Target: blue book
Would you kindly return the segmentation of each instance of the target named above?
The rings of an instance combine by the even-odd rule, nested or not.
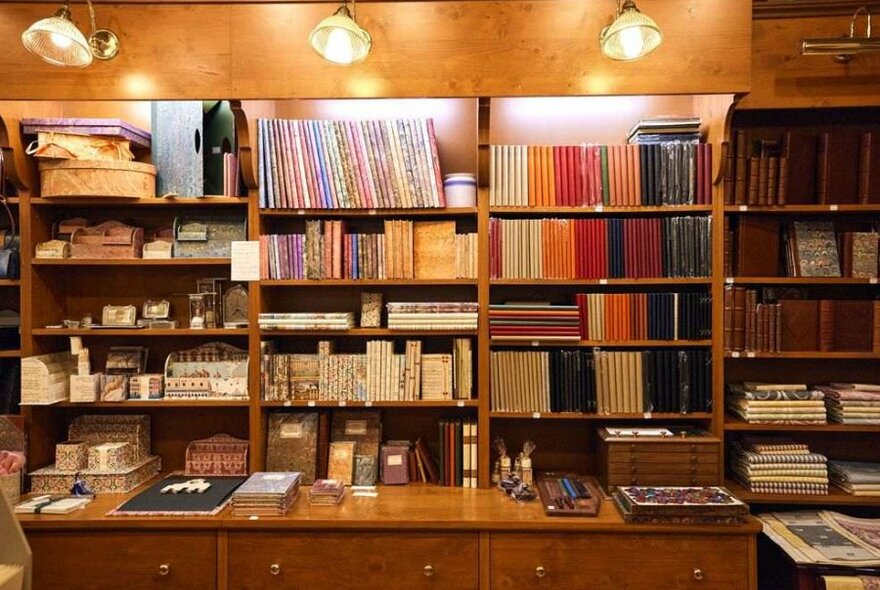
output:
[[[322,198],[323,208],[332,208],[332,200],[328,174],[328,168],[318,121],[309,121],[310,126],[315,144],[315,167],[318,174],[322,189]]]

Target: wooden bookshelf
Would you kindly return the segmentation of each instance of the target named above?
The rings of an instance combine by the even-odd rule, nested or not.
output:
[[[148,338],[161,337],[206,337],[245,336],[249,335],[249,330],[245,328],[211,329],[193,329],[183,328],[175,329],[123,328],[103,328],[65,329],[39,328],[32,330],[32,336],[37,337],[68,337],[72,336],[89,337],[144,337]]]
[[[713,209],[711,205],[671,205],[667,206],[645,206],[623,207],[616,206],[570,207],[563,206],[555,207],[532,207],[494,206],[489,209],[491,215],[515,215],[519,217],[551,215],[555,217],[574,216],[604,216],[627,215],[661,215],[670,216],[700,213],[711,213]]]
[[[612,421],[640,421],[644,420],[657,421],[704,420],[712,420],[712,413],[698,412],[685,414],[675,413],[653,413],[649,412],[633,414],[600,414],[565,412],[510,412],[492,411],[489,416],[494,419],[512,419],[516,420],[525,419],[538,420],[542,419],[563,420]]]
[[[301,400],[279,401],[261,401],[260,405],[265,408],[353,408],[424,409],[447,408],[475,408],[479,406],[478,400],[431,400],[405,401],[339,401],[325,400],[305,401]]]
[[[383,337],[387,338],[400,337],[453,337],[478,336],[478,330],[396,330],[384,328],[356,328],[348,330],[297,330],[275,329],[260,329],[260,335],[265,338],[306,337],[350,337],[373,338]]]
[[[94,408],[111,409],[123,411],[127,409],[162,408],[190,409],[199,408],[248,408],[250,404],[248,400],[173,400],[160,399],[156,400],[128,400],[121,402],[74,402],[66,401],[42,407],[77,408]]]
[[[490,342],[492,346],[517,347],[528,347],[545,346],[591,348],[672,348],[705,347],[713,345],[711,340],[645,340],[611,341],[576,340],[572,341],[545,339],[538,338],[520,339],[492,338]]]
[[[847,213],[851,214],[874,213],[880,213],[880,205],[874,204],[809,204],[799,205],[770,206],[752,205],[724,205],[724,212],[730,214],[790,215]]]
[[[30,262],[35,266],[56,266],[60,267],[73,266],[135,266],[139,267],[170,266],[186,267],[191,266],[230,266],[230,259],[222,258],[180,258],[158,259],[75,259],[71,258],[63,259],[39,259],[35,258]]]
[[[747,359],[853,359],[880,359],[880,353],[863,351],[798,351],[770,352],[752,351],[738,352],[737,351],[724,353],[726,358],[742,360]]]
[[[562,286],[595,285],[610,285],[629,286],[652,285],[712,285],[712,278],[644,278],[638,279],[628,278],[582,279],[570,278],[572,279],[490,279],[490,285],[495,286],[547,286],[558,285]]]
[[[0,279],[0,287],[19,287],[21,284],[20,280],[16,279]]]
[[[475,217],[478,211],[477,207],[464,207],[460,208],[435,208],[413,209],[396,208],[390,209],[260,209],[259,216],[269,218],[329,218],[408,218],[461,217]]]
[[[348,287],[365,286],[369,287],[396,286],[477,286],[477,280],[469,279],[331,279],[309,280],[303,279],[279,280],[264,280],[260,281],[261,286],[268,287]]]
[[[21,357],[21,351],[17,349],[12,350],[0,350],[0,358],[17,358]]]
[[[203,197],[179,198],[165,197],[147,198],[77,197],[32,198],[28,201],[31,206],[40,207],[93,208],[100,207],[175,208],[195,208],[238,207],[247,208],[250,199],[218,196],[205,196]]]
[[[728,480],[725,485],[735,496],[747,503],[758,504],[789,505],[813,505],[817,506],[828,505],[853,506],[880,506],[880,497],[853,496],[832,485],[829,488],[829,493],[825,495],[779,494],[753,493],[734,480]]]
[[[799,433],[803,432],[807,433],[812,432],[823,433],[827,432],[842,433],[875,433],[880,432],[880,425],[844,424],[829,422],[825,424],[753,424],[745,422],[734,417],[728,416],[724,425],[725,431],[777,432]]]
[[[746,285],[790,285],[794,286],[801,285],[877,285],[879,280],[875,279],[844,277],[729,277],[725,279],[725,284]]]

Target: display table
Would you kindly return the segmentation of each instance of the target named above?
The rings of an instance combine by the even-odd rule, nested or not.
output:
[[[605,500],[597,518],[547,518],[538,503],[519,505],[495,490],[470,490],[429,486],[380,487],[378,498],[347,497],[339,507],[309,506],[305,488],[287,517],[232,517],[230,509],[214,517],[175,518],[109,517],[104,515],[128,496],[103,495],[81,511],[66,516],[28,515],[20,518],[34,552],[34,587],[43,590],[69,588],[74,579],[93,590],[129,588],[220,589],[322,588],[370,590],[542,588],[608,590],[681,590],[700,589],[755,590],[756,537],[761,525],[751,518],[741,526],[625,525],[611,503]]]

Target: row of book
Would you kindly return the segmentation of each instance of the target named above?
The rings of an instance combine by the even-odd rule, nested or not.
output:
[[[355,327],[354,313],[345,312],[283,312],[281,313],[260,313],[258,320],[260,330],[349,330]]]
[[[424,279],[477,278],[477,233],[457,234],[454,221],[429,221],[385,220],[383,233],[349,233],[346,222],[339,220],[314,220],[306,222],[305,234],[260,235],[261,267],[261,279],[390,279],[409,278]]]
[[[451,486],[469,488],[478,488],[478,428],[476,419],[449,418],[439,420],[439,479],[438,484],[442,486]]]
[[[740,218],[735,226],[725,233],[726,250],[732,254],[734,259],[728,266],[739,276],[780,276],[781,272],[788,276],[874,278],[878,277],[878,246],[880,235],[871,224],[860,222],[848,222],[798,221],[785,223],[777,218],[750,216]]]
[[[724,197],[726,204],[745,205],[827,204],[863,204],[880,203],[880,136],[872,132],[856,133],[842,129],[831,132],[814,132],[799,130],[785,130],[778,134],[739,129],[734,133],[732,144],[722,144],[723,160]]]
[[[259,202],[261,208],[407,208],[446,207],[433,119],[353,120],[346,121],[258,119],[258,144]]]
[[[880,300],[781,299],[773,303],[759,303],[757,290],[742,287],[726,286],[724,305],[724,347],[727,352],[791,352],[798,351],[847,352],[880,352]]]
[[[451,330],[474,330],[478,329],[479,306],[477,302],[466,302],[390,302],[386,304],[389,329],[410,330],[430,330],[434,331]]]
[[[755,437],[745,436],[734,442],[731,460],[731,469],[738,480],[752,493],[822,495],[828,494],[829,482],[826,456],[810,450],[809,446],[783,437]]]
[[[527,304],[498,304],[490,305],[489,316],[490,337],[494,339],[514,340],[576,341],[580,339],[581,333],[580,320],[577,306],[525,303]]]
[[[549,351],[493,351],[491,358],[492,381],[491,406],[495,412],[571,412],[609,414],[640,414],[644,412],[683,413],[710,411],[711,405],[711,353],[703,350],[657,350],[621,352],[578,350],[553,350]]]
[[[367,341],[365,354],[334,354],[331,341],[321,341],[318,346],[318,354],[289,354],[277,352],[272,342],[263,342],[261,361],[262,394],[265,401],[349,401],[356,402],[440,400],[471,399],[473,389],[473,356],[471,339],[453,339],[452,353],[422,353],[422,341],[406,341],[403,354],[395,353],[393,341]]]
[[[631,145],[564,145],[546,146],[524,145],[490,145],[490,206],[547,207],[609,206],[624,207],[711,204],[712,145],[692,141],[663,141],[649,144]]]
[[[593,279],[612,278],[705,277],[711,273],[711,219],[704,216],[633,219],[490,219],[490,277],[496,279]]]
[[[811,389],[803,384],[744,383],[728,385],[726,401],[727,410],[745,422],[756,424],[809,424],[814,425],[827,423],[827,416],[823,392],[817,389]]]

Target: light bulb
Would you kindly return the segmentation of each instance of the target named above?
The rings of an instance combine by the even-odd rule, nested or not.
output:
[[[620,32],[620,43],[622,51],[626,58],[631,59],[640,56],[644,52],[645,46],[645,40],[640,27],[629,27]]]
[[[354,49],[352,39],[348,31],[341,28],[333,28],[328,35],[324,55],[327,60],[339,64],[351,64],[354,59]]]
[[[66,36],[58,33],[51,33],[51,39],[54,45],[56,45],[58,48],[65,49],[69,48],[73,43],[73,40]]]

